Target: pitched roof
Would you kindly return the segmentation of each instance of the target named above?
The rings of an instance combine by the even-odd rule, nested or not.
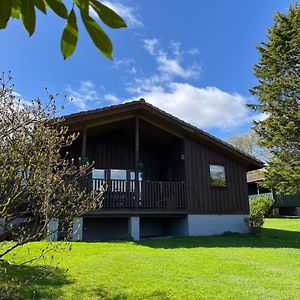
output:
[[[114,122],[114,117],[121,116],[125,117],[136,116],[148,116],[148,118],[158,123],[162,123],[166,126],[170,125],[174,130],[183,136],[196,140],[200,140],[209,146],[238,160],[245,165],[248,171],[262,168],[264,164],[259,160],[241,151],[235,147],[212,135],[180,119],[154,106],[142,99],[138,101],[133,101],[92,110],[85,111],[64,116],[64,124],[72,128],[76,127],[78,129],[87,123],[92,123],[104,118],[109,122]]]

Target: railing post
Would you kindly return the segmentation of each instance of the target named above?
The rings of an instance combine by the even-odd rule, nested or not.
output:
[[[139,119],[137,116],[135,119],[135,203],[136,209],[138,208],[139,204],[139,176],[138,172],[139,154]]]
[[[87,137],[86,130],[86,126],[84,126],[82,130],[82,151],[81,155],[82,159],[86,156],[86,141]]]

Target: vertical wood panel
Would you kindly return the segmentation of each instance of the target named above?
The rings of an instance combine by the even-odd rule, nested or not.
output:
[[[204,145],[190,140],[185,140],[185,161],[186,193],[189,210],[194,212],[209,213],[248,213],[248,201],[246,179],[246,172],[245,167],[241,165],[237,162],[225,156],[221,153],[211,149]],[[209,177],[209,164],[219,164],[225,166],[227,185],[226,189],[218,188],[214,188],[210,186]]]

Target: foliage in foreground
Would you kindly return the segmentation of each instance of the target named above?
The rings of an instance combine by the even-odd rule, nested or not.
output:
[[[73,243],[71,255],[56,255],[57,260],[64,257],[58,269],[48,278],[42,278],[22,287],[15,285],[15,291],[20,293],[26,299],[45,299],[181,299],[300,299],[300,220],[282,219],[266,219],[262,232],[258,235],[248,235],[228,234],[220,236],[179,238],[144,240],[137,243],[132,242],[88,243],[79,242]],[[17,270],[8,269],[8,275],[25,281],[33,275],[37,277],[42,271],[38,263],[30,267]],[[29,249],[32,256],[43,246],[43,242],[35,242],[20,248],[16,258],[22,259]],[[67,277],[60,276],[68,269]],[[0,287],[2,282],[0,277]]]
[[[254,198],[249,201],[249,205],[250,209],[249,214],[249,227],[250,233],[256,233],[260,232],[262,227],[264,223],[264,218],[274,203],[274,199],[270,197],[265,195],[261,195]]]
[[[30,36],[35,32],[36,22],[36,9],[47,15],[47,9],[51,10],[54,14],[66,20],[66,24],[61,37],[61,51],[65,59],[72,55],[76,48],[78,36],[77,16],[78,12],[87,32],[95,45],[101,52],[102,54],[111,59],[112,57],[113,46],[109,38],[99,23],[95,21],[91,15],[91,10],[106,25],[112,28],[119,28],[126,27],[126,23],[118,14],[108,7],[97,0],[75,0],[71,1],[51,0],[0,0],[0,29],[5,29],[8,23],[12,18],[17,19],[21,19],[24,27]],[[71,4],[71,8],[69,12],[66,6],[67,4]]]
[[[294,194],[298,191],[300,184],[300,46],[300,4],[297,3],[294,7],[291,5],[287,14],[277,12],[274,18],[274,23],[273,27],[269,28],[266,42],[262,42],[257,48],[260,55],[260,62],[254,66],[255,75],[259,80],[258,85],[250,90],[252,94],[258,97],[259,103],[251,105],[253,109],[262,113],[267,117],[264,120],[255,122],[255,130],[260,136],[259,142],[261,146],[267,148],[271,153],[271,158],[268,163],[267,171],[264,182],[266,186],[276,188],[276,193],[289,194]]]
[[[65,238],[68,239],[72,233],[72,220],[83,213],[100,206],[101,202],[101,193],[95,193],[82,190],[79,184],[82,177],[90,171],[91,165],[80,165],[69,159],[66,150],[78,136],[77,134],[68,134],[68,128],[61,125],[62,118],[55,118],[56,114],[55,96],[49,95],[49,102],[45,106],[38,99],[29,104],[18,98],[14,92],[13,85],[9,85],[11,79],[0,78],[0,242],[0,262],[6,264],[15,260],[7,254],[29,242],[42,240],[57,233],[57,229],[48,227],[52,219],[64,220],[61,230],[65,232]],[[43,257],[46,253],[59,248],[68,248],[68,244],[46,243],[44,249],[35,257],[24,256],[22,264],[33,262],[36,258]],[[5,272],[5,268],[0,268],[0,273]],[[5,294],[0,288],[0,295]]]

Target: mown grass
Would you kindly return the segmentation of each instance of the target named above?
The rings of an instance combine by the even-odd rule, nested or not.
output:
[[[26,299],[31,299],[34,294],[34,299],[300,299],[300,219],[268,219],[265,224],[263,232],[260,236],[254,236],[231,234],[226,234],[222,236],[187,238],[177,238],[157,240],[144,240],[138,243],[132,242],[88,243],[74,243],[71,251],[55,254],[56,261],[63,257],[58,269],[47,278],[43,277],[20,288],[17,283],[33,275],[39,275],[42,269],[37,266],[25,267],[18,269],[8,267],[7,277],[18,279],[13,289]],[[29,244],[31,256],[46,244],[40,242]],[[25,256],[27,252],[28,246],[18,250],[17,261]],[[66,277],[62,276],[66,269],[68,270]]]

